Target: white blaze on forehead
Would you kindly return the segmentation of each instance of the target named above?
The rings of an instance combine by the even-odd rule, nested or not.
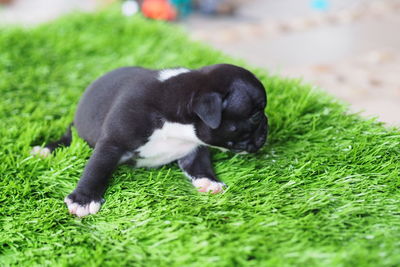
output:
[[[179,159],[189,154],[200,145],[205,145],[196,135],[194,126],[190,124],[184,124],[168,122],[165,122],[162,128],[155,130],[148,140],[148,142],[138,149],[139,157],[136,162],[136,167],[154,167],[166,164]]]
[[[158,80],[162,82],[167,80],[173,77],[180,75],[180,74],[189,72],[190,70],[183,68],[177,68],[175,69],[166,69],[159,71],[158,78]]]

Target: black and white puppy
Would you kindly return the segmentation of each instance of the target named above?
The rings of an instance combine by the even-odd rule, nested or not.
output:
[[[113,171],[119,164],[126,163],[138,167],[155,167],[176,161],[185,174],[190,178],[194,186],[201,192],[217,193],[222,191],[224,184],[218,180],[213,170],[208,147],[222,148],[236,152],[255,152],[261,148],[265,142],[268,129],[268,121],[264,112],[266,105],[266,92],[261,82],[250,72],[243,68],[227,64],[218,64],[194,70],[182,68],[153,70],[136,67],[125,67],[114,70],[97,79],[88,87],[79,104],[73,123],[80,137],[87,141],[90,146],[94,147],[94,151],[88,162],[75,190],[64,199],[69,211],[79,217],[98,212],[102,202],[102,198]],[[45,156],[61,145],[69,145],[71,141],[71,126],[60,140],[43,148],[35,147],[32,152]]]

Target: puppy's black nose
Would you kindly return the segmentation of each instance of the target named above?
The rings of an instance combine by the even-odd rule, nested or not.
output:
[[[258,149],[262,147],[266,141],[268,134],[268,120],[267,117],[263,124],[261,124],[256,132],[255,139],[254,137],[253,141],[255,145]]]

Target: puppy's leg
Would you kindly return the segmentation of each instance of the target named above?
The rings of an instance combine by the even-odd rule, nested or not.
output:
[[[210,153],[207,147],[201,146],[191,153],[178,161],[178,164],[180,167],[191,180],[193,185],[197,188],[199,192],[210,192],[214,194],[218,193],[223,191],[225,184],[221,182],[217,179],[212,166],[211,160]]]
[[[109,180],[121,157],[124,152],[124,150],[115,145],[108,142],[98,142],[95,147],[94,152],[90,158],[86,166],[83,174],[75,190],[65,198],[65,202],[67,205],[70,213],[80,217],[95,213],[99,211],[101,204],[103,195],[106,189]]]
[[[71,127],[74,126],[72,122],[67,129],[67,130],[63,136],[58,140],[54,142],[46,144],[46,146],[45,147],[37,146],[33,147],[31,151],[31,155],[43,157],[43,158],[47,157],[57,148],[61,146],[70,146],[70,145],[72,141],[72,134]]]

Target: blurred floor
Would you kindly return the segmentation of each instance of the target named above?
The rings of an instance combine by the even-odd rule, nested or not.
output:
[[[207,18],[199,16],[193,16],[184,24],[195,39],[201,40],[236,57],[242,58],[254,65],[266,68],[272,73],[293,77],[299,77],[320,87],[341,99],[351,104],[352,111],[363,111],[364,116],[378,116],[379,120],[395,126],[400,126],[400,58],[400,0],[331,0],[330,12],[321,12],[313,10],[310,5],[311,0],[247,0],[235,18]]]
[[[251,64],[268,69],[272,73],[293,77],[303,77],[305,81],[313,83],[350,104],[353,111],[363,111],[366,116],[378,116],[380,120],[392,125],[400,126],[400,78],[397,74],[400,70],[400,0],[330,0],[329,11],[318,11],[310,7],[311,0],[239,0],[243,3],[235,17],[212,17],[193,15],[181,23],[193,38],[207,43],[231,55],[244,59]],[[52,19],[62,14],[76,9],[92,11],[100,1],[91,0],[16,0],[14,5],[0,9],[0,24],[13,23],[31,25]]]
[[[29,26],[55,19],[61,15],[77,10],[86,11],[94,11],[99,2],[95,0],[13,0],[11,4],[0,6],[0,24],[18,24],[26,26]]]

